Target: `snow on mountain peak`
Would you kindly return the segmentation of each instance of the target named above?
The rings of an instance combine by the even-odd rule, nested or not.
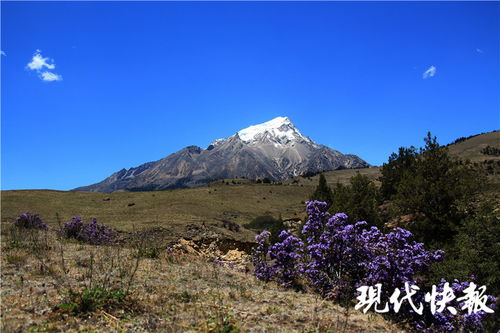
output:
[[[261,124],[251,126],[239,131],[231,137],[235,137],[236,135],[244,142],[248,144],[256,143],[257,144],[263,140],[270,141],[276,146],[285,145],[291,142],[304,141],[311,144],[316,145],[312,140],[307,137],[303,136],[290,120],[288,117],[276,117],[276,118]],[[225,142],[230,138],[226,138],[224,139],[217,139],[212,142],[211,146],[215,147]]]
[[[218,138],[220,139],[217,139],[213,141],[212,142],[210,145],[215,147],[216,146],[223,143],[226,139],[222,138]]]
[[[302,135],[289,119],[288,117],[278,117],[271,120],[261,124],[251,126],[242,130],[237,133],[240,139],[248,143],[252,142],[257,140],[263,136],[267,133],[273,138],[281,142],[294,141],[298,139],[302,139],[307,141],[311,141]]]

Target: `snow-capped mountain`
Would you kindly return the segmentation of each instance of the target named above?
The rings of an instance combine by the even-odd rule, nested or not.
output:
[[[202,185],[214,180],[224,178],[245,177],[250,179],[267,178],[278,181],[310,172],[316,172],[332,170],[339,168],[362,168],[370,165],[355,155],[345,155],[328,147],[316,143],[302,134],[287,117],[278,117],[267,122],[249,127],[239,131],[230,137],[215,140],[205,149],[195,146],[190,146],[155,162],[149,162],[129,170],[123,169],[115,173],[101,182],[93,185],[76,188],[76,191],[104,192],[158,190],[186,187],[192,187]]]
[[[242,130],[241,130],[234,135],[229,138],[231,138],[237,135],[242,141],[250,145],[258,145],[267,142],[274,144],[276,146],[284,146],[292,144],[295,142],[307,142],[313,145],[317,145],[310,139],[302,135],[298,129],[292,124],[288,117],[278,117],[267,122],[257,125],[251,126]],[[211,144],[215,146],[226,141],[227,139],[217,139]]]

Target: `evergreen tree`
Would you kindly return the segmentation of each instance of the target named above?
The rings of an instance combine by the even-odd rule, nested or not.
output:
[[[477,208],[474,215],[466,219],[464,224],[459,231],[455,245],[459,253],[459,267],[466,272],[462,275],[469,276],[475,275],[479,283],[483,284],[488,286],[490,292],[496,295],[500,295],[500,276],[498,273],[500,269],[500,223],[498,215],[494,211],[494,205],[490,202],[485,202]]]
[[[397,191],[397,186],[400,182],[405,172],[409,172],[414,168],[417,152],[415,147],[411,146],[410,148],[400,147],[398,154],[392,153],[389,158],[388,163],[384,163],[381,169],[382,176],[379,179],[381,183],[380,191],[382,196],[385,200],[389,200]]]
[[[346,186],[338,183],[337,184],[333,191],[333,204],[330,210],[332,213],[343,212],[349,216],[352,222],[361,221],[365,221],[372,225],[381,226],[381,220],[379,216],[378,209],[380,201],[380,196],[379,191],[376,186],[367,176],[358,173],[350,179],[350,185]]]
[[[380,196],[379,191],[373,181],[371,181],[367,176],[358,174],[350,179],[351,188],[350,207],[349,215],[357,221],[366,221],[372,225],[380,225],[380,221],[378,212],[378,208],[380,201]]]
[[[348,213],[350,211],[351,197],[351,190],[349,186],[344,185],[340,183],[337,183],[332,192],[333,203],[329,210],[330,212],[334,214],[339,212],[343,212],[350,216]]]
[[[472,209],[472,204],[483,183],[480,175],[466,163],[465,164],[449,156],[447,148],[439,145],[434,137],[429,132],[425,140],[425,147],[420,149],[419,154],[409,158],[406,153],[401,155],[402,161],[394,161],[399,167],[391,170],[398,170],[397,176],[385,178],[381,178],[383,186],[386,180],[390,183],[386,188],[392,188],[396,191],[391,196],[398,215],[407,215],[411,217],[412,223],[406,227],[416,234],[418,239],[427,243],[441,244],[450,242],[457,233],[463,219],[467,216],[467,212]],[[400,177],[395,183],[391,182]]]
[[[500,260],[500,223],[498,215],[494,210],[494,204],[488,201],[481,204],[464,220],[463,225],[459,228],[458,233],[452,244],[445,248],[445,261],[436,266],[434,274],[436,282],[442,278],[450,280],[455,279],[470,280],[473,275],[477,280],[476,283],[487,286],[488,292],[494,295],[500,295]]]
[[[320,174],[319,181],[319,183],[314,192],[311,196],[310,199],[311,201],[314,200],[322,201],[327,203],[327,208],[331,207],[333,200],[332,192],[330,187],[328,185],[325,176],[322,174]]]

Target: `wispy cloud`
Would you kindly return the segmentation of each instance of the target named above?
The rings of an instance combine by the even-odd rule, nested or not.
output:
[[[62,76],[51,72],[45,71],[40,74],[43,81],[60,81],[62,80]]]
[[[5,56],[6,56],[6,53],[2,50],[0,50],[0,55]]]
[[[59,81],[63,80],[61,75],[45,70],[43,72],[44,68],[51,70],[55,69],[54,60],[49,58],[43,57],[40,50],[37,49],[34,54],[31,61],[27,64],[27,68],[37,72],[39,77],[41,80],[50,82],[53,81]]]
[[[430,78],[435,76],[437,69],[435,66],[430,66],[422,75],[423,79],[425,79]]]
[[[479,53],[484,53],[484,51],[482,49],[476,48],[476,52]]]

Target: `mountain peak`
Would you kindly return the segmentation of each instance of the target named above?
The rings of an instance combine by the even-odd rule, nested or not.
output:
[[[305,141],[314,144],[309,138],[303,136],[288,117],[280,116],[263,123],[255,125],[253,125],[239,131],[230,138],[236,137],[247,144],[258,143],[263,143],[264,141],[271,142],[275,144],[285,144],[294,141]],[[225,138],[223,139],[217,139],[212,142],[210,146],[215,147],[227,141],[229,138]]]
[[[116,173],[97,184],[81,187],[75,190],[82,191],[111,192],[121,190],[130,191],[161,190],[174,188],[199,186],[214,180],[241,176],[251,179],[267,178],[277,181],[307,173],[346,168],[369,167],[368,163],[354,155],[345,155],[328,147],[314,143],[311,139],[301,134],[288,117],[278,117],[269,121],[246,128],[225,139],[217,139],[205,149],[195,146],[189,146],[158,161],[146,163],[138,167]]]
[[[302,141],[313,142],[308,138],[303,136],[290,120],[288,117],[277,117],[269,121],[256,125],[251,126],[237,132],[238,135],[241,140],[247,143],[257,142],[266,139],[278,143],[285,144],[292,141]]]

